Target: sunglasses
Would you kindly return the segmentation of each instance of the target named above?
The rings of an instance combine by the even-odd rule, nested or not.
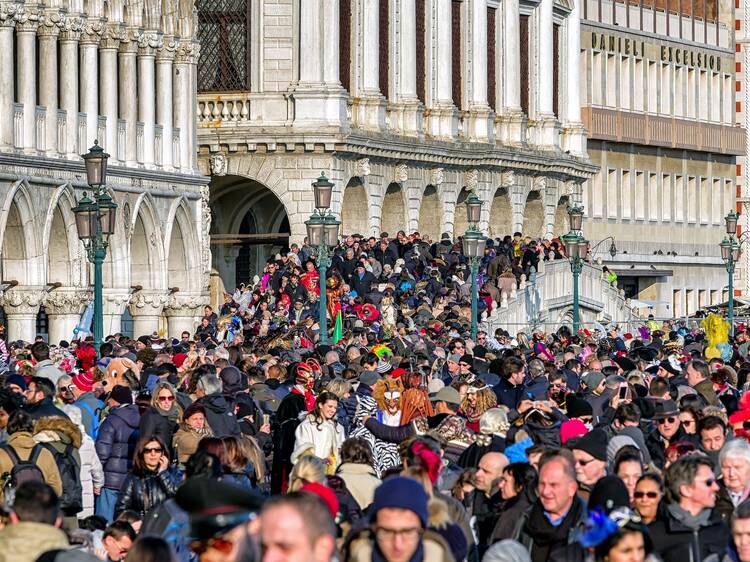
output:
[[[164,450],[160,447],[156,447],[152,448],[144,448],[143,452],[145,453],[143,454],[153,453],[157,453],[161,454]]]
[[[671,424],[676,422],[678,418],[671,416],[669,417],[657,420],[657,424],[660,425],[667,423]]]
[[[717,480],[714,478],[709,478],[705,480],[705,485],[708,487],[710,487],[717,483]]]
[[[158,401],[165,402],[171,402],[175,400],[175,397],[173,396],[159,396],[158,399]]]
[[[211,548],[218,550],[223,554],[228,555],[232,550],[234,546],[234,542],[221,538],[213,538],[206,541],[195,540],[190,543],[189,547],[192,552],[199,555],[204,553]]]
[[[636,499],[641,499],[645,497],[651,499],[655,499],[659,497],[659,493],[657,492],[651,491],[647,492],[639,491],[635,491],[633,495],[635,500]]]

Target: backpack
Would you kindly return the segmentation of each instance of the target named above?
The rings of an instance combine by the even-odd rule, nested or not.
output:
[[[74,405],[82,408],[90,415],[92,419],[92,423],[91,432],[89,435],[92,439],[92,440],[96,441],[99,429],[100,423],[99,415],[100,409],[94,410],[87,402],[80,400],[82,401],[76,401]],[[100,405],[101,408],[101,402]]]
[[[62,486],[62,493],[60,497],[60,505],[61,509],[66,516],[70,516],[75,515],[83,509],[82,502],[82,486],[80,476],[80,465],[76,461],[74,455],[74,447],[68,444],[63,452],[58,452],[52,445],[42,444],[53,456],[60,474]]]
[[[7,506],[12,506],[15,498],[15,493],[18,487],[25,482],[30,481],[36,481],[45,482],[44,476],[41,470],[37,464],[37,461],[42,449],[41,445],[37,443],[32,450],[28,460],[21,460],[13,447],[9,445],[3,445],[0,449],[4,450],[11,460],[12,466],[10,472],[2,473],[4,501]]]

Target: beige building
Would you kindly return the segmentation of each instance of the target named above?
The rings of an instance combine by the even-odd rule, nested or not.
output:
[[[746,131],[736,124],[734,15],[732,6],[709,1],[689,3],[672,0],[629,4],[587,0],[582,7],[582,116],[589,131],[588,154],[601,171],[584,185],[585,235],[595,243],[614,235],[618,253],[611,259],[608,240],[600,244],[595,254],[619,274],[619,285],[629,297],[654,304],[638,311],[663,316],[687,316],[703,306],[724,301],[727,295],[727,276],[718,246],[724,234],[723,216],[736,206],[736,180],[738,157],[745,153]]]

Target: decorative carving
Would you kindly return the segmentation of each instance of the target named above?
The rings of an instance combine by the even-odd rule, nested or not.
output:
[[[445,178],[444,169],[442,168],[436,168],[431,170],[430,179],[430,183],[436,187],[440,186],[444,182]]]
[[[189,41],[180,41],[177,47],[175,61],[178,64],[197,64],[199,53],[199,46],[197,42]]]
[[[100,41],[105,28],[105,24],[103,20],[98,18],[92,18],[90,19],[86,19],[83,28],[80,40],[82,44],[99,44]]]
[[[176,293],[169,296],[166,304],[164,310],[165,315],[170,316],[186,316],[190,317],[200,315],[200,309],[208,303],[208,298],[197,295]]]
[[[226,157],[223,153],[219,153],[210,156],[209,160],[211,175],[216,176],[225,176],[227,169],[227,162]]]
[[[516,184],[516,173],[512,170],[507,170],[502,172],[501,177],[501,186],[506,188],[510,188]]]
[[[6,313],[14,314],[36,314],[43,300],[47,293],[41,290],[18,290],[10,289],[3,294],[2,300]]]
[[[542,191],[546,189],[547,183],[547,176],[532,176],[532,183],[530,191]]]
[[[176,51],[178,44],[173,36],[169,35],[165,35],[163,38],[162,45],[159,49],[156,54],[157,60],[171,60],[175,58]]]
[[[114,23],[108,23],[104,28],[101,35],[101,39],[99,44],[101,49],[117,49],[125,34],[125,29],[122,24]]]
[[[478,187],[479,181],[479,175],[478,170],[472,169],[465,172],[464,179],[464,184],[466,187],[467,191],[476,191]]]
[[[168,298],[167,296],[161,293],[154,293],[139,291],[137,293],[133,294],[129,301],[129,308],[132,315],[143,314],[147,315],[154,314],[159,314],[167,302]]]
[[[408,177],[408,166],[405,164],[401,164],[395,167],[394,174],[394,180],[392,181],[399,183],[403,183],[407,181]]]
[[[61,29],[60,39],[64,41],[78,41],[84,26],[83,19],[79,17],[69,17],[71,16],[65,18],[62,24]]]
[[[210,232],[211,224],[211,209],[209,204],[210,192],[210,187],[206,184],[201,186],[200,190],[201,198],[201,287],[207,288],[209,284],[209,278],[211,270]]]
[[[161,48],[163,44],[162,39],[162,35],[157,32],[147,31],[140,34],[138,38],[138,46],[141,55],[154,55],[156,51]]]
[[[92,300],[93,296],[90,291],[61,291],[57,290],[46,294],[43,300],[44,307],[48,315],[71,314],[79,314],[88,303]]]
[[[0,4],[0,26],[8,26],[10,27],[15,26],[15,19],[19,9],[19,6],[15,4],[4,4]]]
[[[36,32],[42,18],[41,14],[37,11],[32,9],[31,10],[24,8],[19,8],[15,15],[16,25],[16,30],[20,32]]]
[[[44,13],[38,29],[37,30],[37,35],[41,37],[56,37],[64,26],[65,24],[65,16],[57,11],[51,10]]]
[[[369,158],[363,158],[358,160],[357,160],[355,168],[355,176],[361,177],[365,177],[371,174],[371,170]]]
[[[129,201],[127,201],[123,204],[122,217],[125,234],[128,239],[132,233],[131,224],[131,210]]]

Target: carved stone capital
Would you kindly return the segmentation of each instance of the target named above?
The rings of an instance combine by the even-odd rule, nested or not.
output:
[[[40,24],[40,21],[43,19],[40,13],[36,10],[32,9],[20,8],[17,12],[15,17],[16,21],[16,32],[36,32]]]
[[[92,300],[93,296],[90,291],[80,290],[72,290],[68,291],[62,290],[56,290],[47,294],[42,302],[48,315],[77,314],[81,313],[86,305]]]
[[[84,26],[84,22],[82,18],[78,17],[66,17],[61,28],[60,41],[78,41]]]
[[[180,41],[177,46],[175,59],[175,63],[180,64],[197,64],[199,53],[199,46],[197,42],[189,41]]]
[[[167,35],[163,37],[162,46],[157,50],[156,55],[156,61],[169,61],[174,60],[176,54],[177,46],[178,45],[173,36]]]
[[[371,174],[371,169],[370,162],[369,158],[363,158],[356,161],[355,172],[355,176],[361,177],[365,177]]]
[[[0,27],[14,27],[16,23],[16,16],[19,10],[19,5],[13,4],[0,4]]]
[[[200,315],[201,308],[208,303],[208,299],[197,295],[175,293],[169,296],[164,309],[164,314],[169,317],[192,317]]]
[[[140,291],[130,297],[129,305],[129,309],[132,316],[145,315],[145,316],[160,315],[168,299],[166,294],[160,293],[155,293]]]
[[[512,187],[516,182],[516,178],[515,174],[513,170],[507,170],[502,172],[501,177],[501,186],[507,188]]]
[[[104,28],[101,35],[101,39],[99,45],[101,49],[118,49],[121,41],[124,35],[124,27],[122,24],[112,23],[108,23]]]
[[[65,16],[57,11],[51,10],[44,13],[43,17],[37,31],[37,35],[40,37],[47,37],[56,38],[60,33],[65,24]]]
[[[403,183],[407,181],[408,177],[408,167],[405,163],[397,166],[394,170],[394,177],[393,181],[399,183]]]
[[[547,185],[547,176],[533,176],[532,181],[532,186],[531,191],[541,191],[545,189]]]
[[[6,314],[36,314],[47,293],[41,289],[37,290],[29,289],[11,289],[3,293],[2,301]]]
[[[155,56],[158,49],[162,47],[163,43],[161,34],[154,31],[146,31],[139,36],[138,43],[138,53],[142,56]]]
[[[101,39],[106,26],[105,22],[101,19],[97,18],[87,18],[84,23],[80,40],[81,44],[98,45]]]
[[[440,186],[445,181],[444,168],[433,168],[430,173],[430,183],[436,187]]]

